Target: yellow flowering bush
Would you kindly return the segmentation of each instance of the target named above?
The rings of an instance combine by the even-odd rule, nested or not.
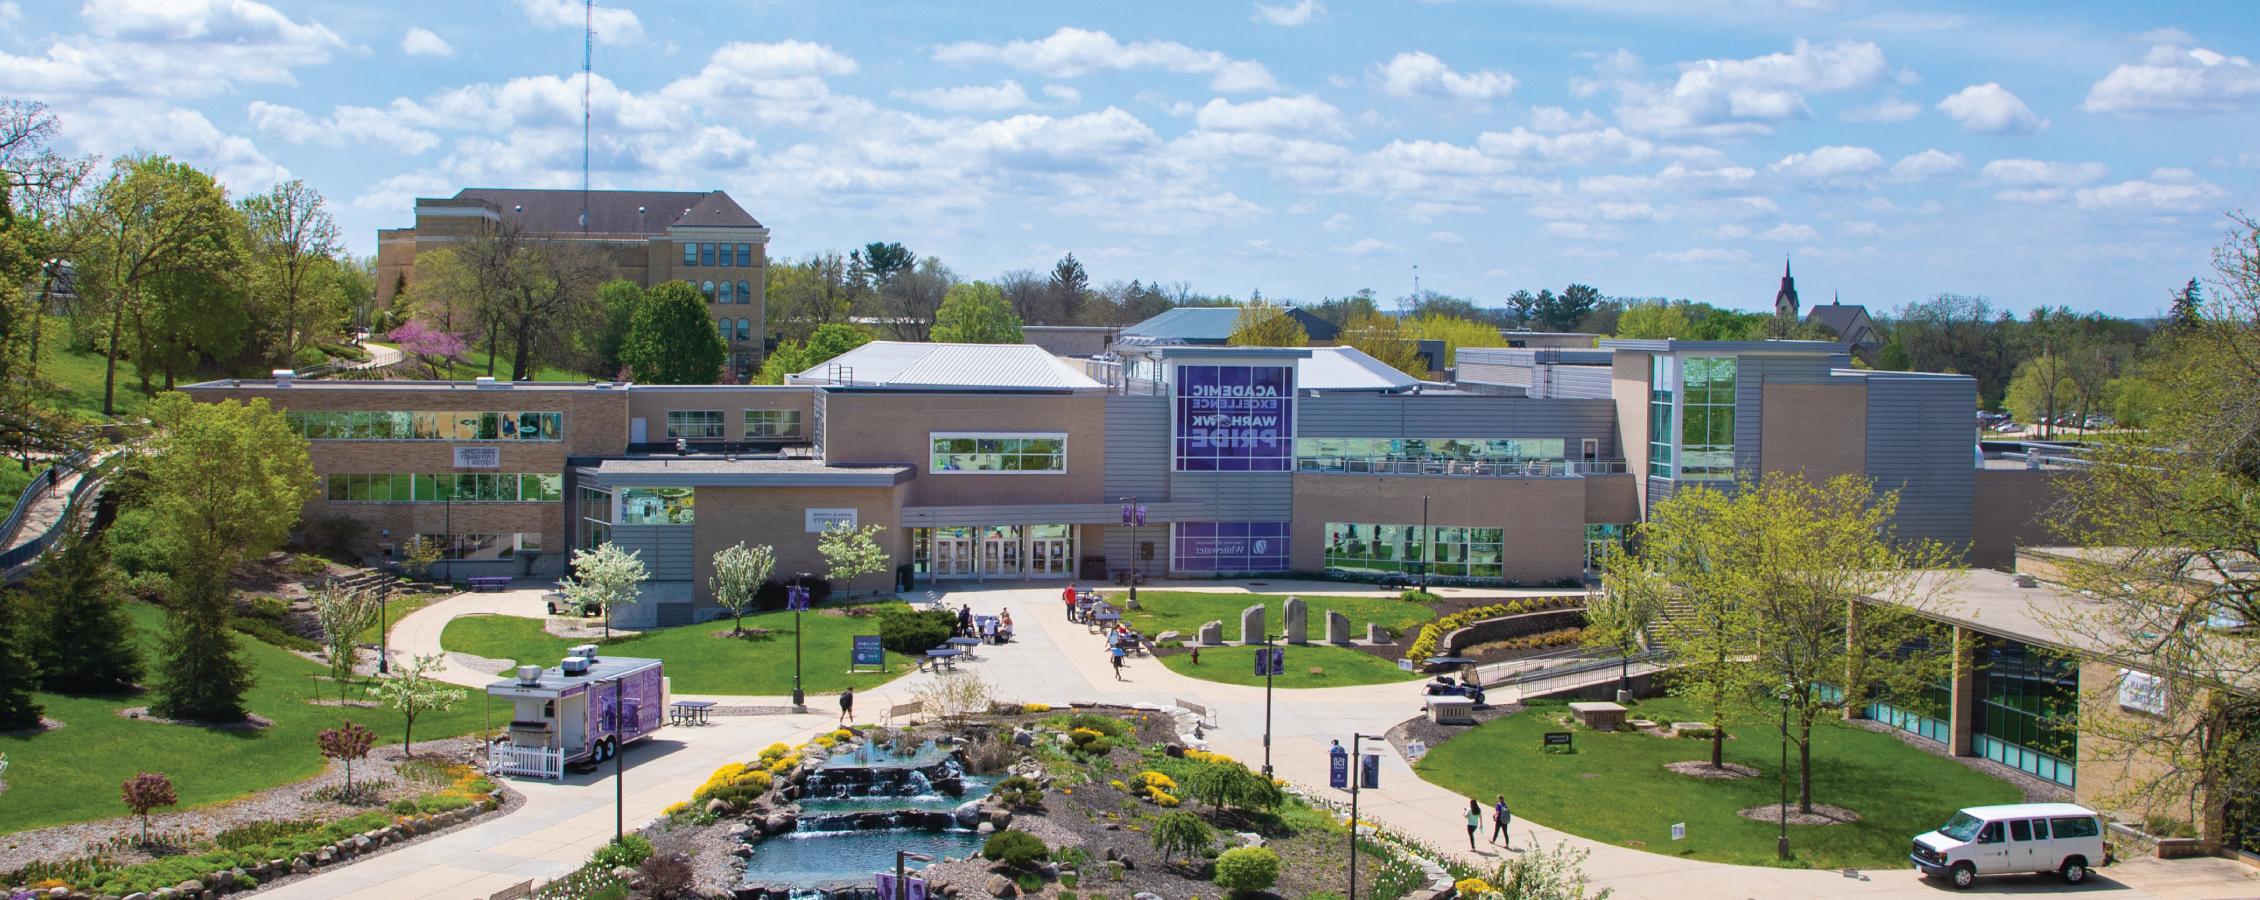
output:
[[[772,744],[760,751],[759,757],[765,764],[771,762],[788,754],[791,750],[786,744],[780,742]]]
[[[663,815],[670,818],[678,816],[688,811],[690,806],[690,801],[680,801],[666,807],[663,811]]]
[[[1114,779],[1109,781],[1110,786],[1120,791],[1128,792],[1129,788],[1125,782],[1119,779]]]
[[[1106,736],[1100,731],[1089,728],[1074,728],[1067,733],[1071,744],[1076,750],[1087,752],[1097,747],[1101,746]]]
[[[1222,754],[1195,748],[1188,748],[1183,752],[1184,758],[1205,763],[1230,763],[1235,761],[1230,757]]]
[[[828,750],[837,744],[838,739],[830,734],[823,734],[815,737],[812,741],[815,746]]]
[[[1049,712],[1052,707],[1047,704],[1041,703],[1025,703],[1022,708],[1022,712],[1030,714]]]
[[[839,728],[830,734],[837,741],[846,741],[855,737],[854,731],[844,728]]]
[[[770,764],[767,771],[774,776],[781,776],[789,772],[800,764],[802,757],[797,753],[792,753],[779,758]]]
[[[1165,808],[1173,808],[1179,806],[1181,801],[1174,795],[1165,791],[1156,790],[1151,792],[1151,799],[1159,806]]]
[[[695,791],[691,802],[702,806],[713,799],[720,799],[733,804],[743,802],[768,793],[774,782],[774,776],[758,762],[748,763],[730,763],[719,768]]]
[[[1461,896],[1471,898],[1480,897],[1485,894],[1496,893],[1497,889],[1481,878],[1472,877],[1455,882],[1455,891]]]

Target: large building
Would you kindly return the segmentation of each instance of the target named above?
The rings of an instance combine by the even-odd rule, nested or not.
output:
[[[536,241],[569,245],[602,255],[613,276],[647,287],[675,279],[695,284],[708,300],[710,314],[731,349],[730,366],[741,379],[758,368],[763,349],[767,229],[724,191],[600,191],[467,188],[450,198],[417,198],[414,227],[380,230],[377,275],[379,304],[390,304],[395,293],[416,281],[415,260],[424,253],[461,243],[487,229],[508,223]]]
[[[338,517],[362,524],[370,558],[398,557],[414,535],[443,543],[456,574],[561,572],[568,550],[610,540],[642,551],[654,580],[636,614],[682,622],[714,613],[705,585],[713,552],[740,541],[775,545],[781,573],[822,570],[815,534],[835,521],[881,526],[884,549],[921,579],[1103,579],[1133,568],[1152,576],[1202,577],[1295,572],[1368,579],[1421,569],[1433,580],[1480,584],[1577,584],[1592,575],[1594,558],[1658,501],[1689,484],[1727,485],[1737,472],[1861,473],[1900,491],[1899,531],[1968,547],[1973,561],[2003,564],[2047,473],[1983,461],[1970,417],[1976,390],[1970,378],[1847,369],[1839,344],[1815,342],[1606,341],[1598,351],[1516,351],[1530,364],[1571,371],[1519,377],[1548,384],[1544,393],[1513,389],[1515,359],[1493,360],[1490,385],[1419,382],[1350,348],[1142,347],[1077,365],[1032,346],[872,342],[777,386],[233,380],[188,387],[201,401],[267,397],[308,437],[325,493],[304,511],[309,522]],[[1977,503],[1997,476],[2015,482]]]

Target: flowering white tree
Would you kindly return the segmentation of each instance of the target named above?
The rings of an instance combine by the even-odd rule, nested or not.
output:
[[[741,542],[716,553],[713,558],[714,575],[709,580],[717,602],[731,610],[735,618],[732,635],[742,634],[742,615],[752,605],[758,588],[770,577],[775,565],[774,550],[769,544],[749,546]]]
[[[332,585],[317,590],[311,598],[321,631],[331,676],[338,683],[341,703],[345,700],[346,692],[355,668],[358,654],[357,639],[360,633],[375,622],[380,608],[376,596],[368,591],[342,588]]]
[[[828,563],[827,579],[838,581],[851,588],[853,580],[861,575],[885,571],[892,557],[877,543],[876,537],[882,530],[882,526],[874,524],[859,530],[843,521],[837,521],[819,535],[819,550]]]
[[[639,596],[639,586],[648,576],[648,571],[635,551],[626,551],[610,541],[594,549],[574,551],[573,574],[562,581],[559,586],[569,602],[585,610],[593,604],[603,610],[605,617],[605,636],[609,639],[609,625],[616,605],[637,603]]]
[[[422,713],[428,711],[445,711],[466,698],[466,691],[445,684],[432,677],[433,672],[441,666],[441,654],[415,655],[408,665],[396,668],[390,676],[380,679],[374,690],[377,696],[404,715],[403,753],[407,754],[412,743],[413,721]]]

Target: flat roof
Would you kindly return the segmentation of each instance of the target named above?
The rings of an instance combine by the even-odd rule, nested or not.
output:
[[[567,688],[606,680],[661,664],[661,660],[652,658],[620,657],[605,656],[601,655],[591,662],[587,673],[579,675],[567,675],[557,666],[544,667],[538,685],[524,685],[513,675],[491,682],[487,687],[488,693],[554,694]]]
[[[1413,377],[1355,348],[1343,346],[1310,348],[1310,355],[1296,363],[1296,385],[1299,390],[1330,391],[1400,391],[1424,384],[1423,380]]]
[[[908,481],[915,473],[910,465],[876,465],[834,466],[817,459],[761,457],[753,458],[704,455],[696,456],[658,456],[607,460],[578,470],[608,487],[674,487],[783,486],[884,487]]]
[[[788,378],[788,384],[834,387],[912,389],[968,389],[1067,391],[1103,390],[1105,386],[1035,344],[987,344],[872,341]]]
[[[221,379],[180,386],[183,391],[269,388],[284,390],[354,390],[369,391],[402,390],[443,392],[452,391],[520,392],[531,391],[558,392],[573,391],[624,390],[632,386],[623,382],[574,382],[512,381],[500,380],[489,382],[470,381],[326,379],[293,377],[285,382],[274,379]]]
[[[1776,353],[1806,355],[1844,354],[1846,344],[1835,341],[1785,340],[1740,341],[1712,341],[1675,339],[1603,339],[1598,343],[1601,349],[1649,352],[1720,352],[1743,353]]]
[[[2059,623],[2072,622],[2101,611],[2102,605],[2049,582],[2036,582],[2033,587],[2020,587],[2014,575],[1991,569],[1928,570],[1917,574],[1911,594],[1927,601],[1915,610],[1926,618],[1962,626],[1996,636],[2067,650],[2094,652],[2103,650],[2088,637],[2064,630]]]

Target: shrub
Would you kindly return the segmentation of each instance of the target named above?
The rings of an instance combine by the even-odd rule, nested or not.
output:
[[[1048,712],[1051,708],[1048,704],[1040,703],[1027,703],[1022,706],[1022,713],[1038,714]]]
[[[1279,786],[1272,780],[1236,762],[1209,762],[1186,778],[1185,786],[1189,795],[1221,810],[1237,807],[1245,809],[1269,809],[1277,806],[1283,799]]]
[[[955,614],[945,610],[914,610],[891,608],[881,614],[879,629],[883,648],[889,652],[918,657],[946,641],[954,632],[957,619]]]
[[[692,891],[695,885],[695,872],[683,855],[675,853],[653,854],[638,867],[645,881],[644,895],[657,900],[672,900],[693,896]]]
[[[1440,602],[1442,598],[1438,595],[1430,592],[1412,588],[1408,588],[1401,592],[1400,599],[1407,602],[1426,604],[1434,604]]]
[[[592,862],[608,870],[619,867],[635,867],[651,857],[653,850],[649,840],[639,835],[630,834],[606,845],[598,850],[592,858]]]
[[[982,854],[984,858],[1001,864],[1012,870],[1023,870],[1049,857],[1049,849],[1041,840],[1026,832],[1006,830],[994,833],[984,844]]]
[[[753,600],[753,606],[756,610],[766,612],[784,610],[787,604],[786,589],[789,583],[785,580],[768,579],[756,589]],[[812,578],[804,585],[809,589],[811,604],[820,604],[830,596],[832,590],[828,581]],[[932,646],[918,648],[921,653]]]
[[[1551,597],[1534,597],[1476,607],[1448,615],[1424,625],[1405,656],[1417,662],[1436,655],[1442,637],[1452,631],[1479,620],[1539,611],[1560,607],[1568,602],[1565,598]]]
[[[1162,853],[1164,863],[1168,863],[1173,855],[1197,856],[1205,853],[1213,839],[1213,832],[1205,822],[1196,815],[1185,812],[1170,812],[1157,817],[1151,829],[1150,838],[1154,848]]]
[[[1460,897],[1474,899],[1486,894],[1497,893],[1497,889],[1483,879],[1475,877],[1471,877],[1455,882],[1454,889]]]
[[[759,754],[759,758],[764,762],[771,762],[789,753],[791,748],[782,742],[776,742],[764,748]]]
[[[1012,807],[1036,807],[1042,804],[1043,790],[1037,782],[1020,775],[1014,775],[1006,778],[996,784],[992,791],[992,796]]]
[[[1280,859],[1274,851],[1261,847],[1240,847],[1225,851],[1216,859],[1214,883],[1227,890],[1236,893],[1263,891],[1273,886],[1278,878]]]
[[[290,837],[317,831],[325,824],[316,818],[251,822],[223,830],[214,836],[214,843],[221,848],[233,850],[274,843]],[[413,802],[404,800],[410,807],[409,812],[413,812]]]
[[[160,773],[143,772],[123,782],[121,792],[123,802],[132,814],[141,819],[143,843],[148,840],[148,816],[154,809],[174,805],[179,801],[175,788],[166,776]]]
[[[338,728],[322,730],[317,737],[318,747],[325,757],[343,761],[346,788],[350,793],[352,782],[351,768],[354,760],[366,757],[373,746],[375,738],[373,731],[355,722],[347,721]]]

